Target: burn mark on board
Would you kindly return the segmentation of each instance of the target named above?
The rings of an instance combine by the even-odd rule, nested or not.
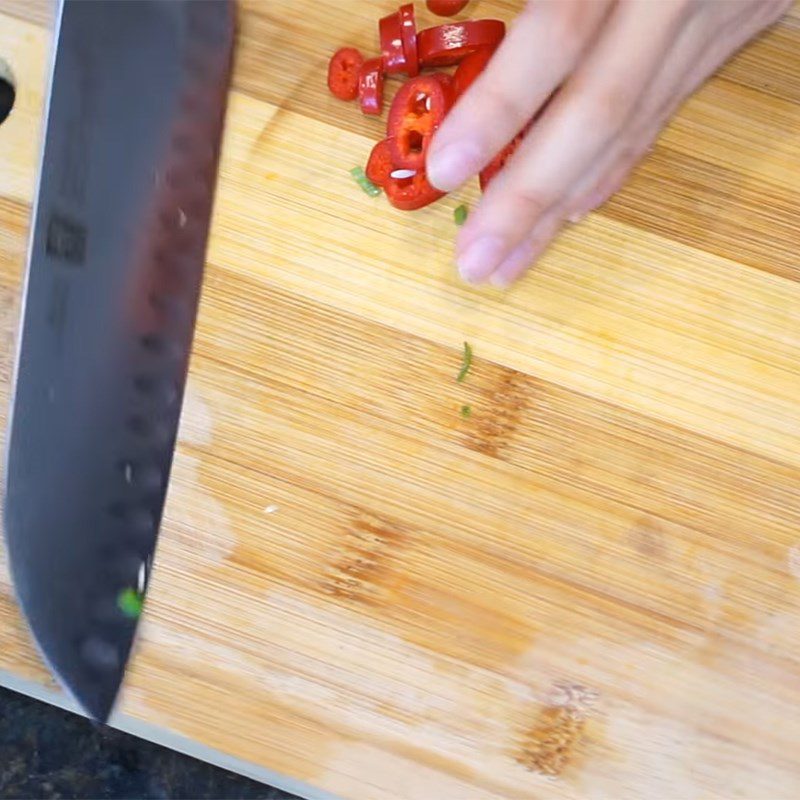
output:
[[[588,718],[599,694],[591,688],[574,684],[558,684],[552,686],[546,701],[537,713],[532,724],[524,730],[521,740],[521,745],[515,760],[530,771],[550,777],[560,777],[578,757],[585,737]]]
[[[396,559],[408,541],[408,531],[396,522],[365,512],[359,512],[345,529],[335,555],[326,573],[322,588],[326,593],[346,600],[369,604],[380,602],[390,596],[397,577],[393,569]]]
[[[469,423],[465,426],[466,444],[470,449],[493,458],[503,459],[506,450],[528,406],[530,378],[522,373],[503,369],[494,388],[489,388],[486,399],[479,402],[480,411],[471,410]]]

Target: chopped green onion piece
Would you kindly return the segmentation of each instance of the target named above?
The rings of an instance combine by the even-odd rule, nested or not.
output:
[[[472,407],[469,405],[463,405],[461,408],[461,416],[464,418],[469,418],[472,413]]]
[[[464,342],[464,350],[461,368],[457,376],[456,381],[460,383],[464,381],[471,367],[473,355],[472,348],[468,342]]]
[[[368,179],[364,171],[361,167],[355,167],[349,171],[350,173],[365,193],[372,197],[378,196],[381,192],[381,189]]]
[[[126,588],[121,591],[117,598],[117,606],[124,615],[130,618],[138,618],[141,614],[143,609],[144,599],[143,595],[135,589],[131,588]]]
[[[464,204],[463,204],[454,209],[454,221],[457,226],[462,226],[465,222],[468,216],[469,211],[468,207]]]

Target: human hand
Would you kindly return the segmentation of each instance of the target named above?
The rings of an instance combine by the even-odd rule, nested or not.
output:
[[[485,70],[448,115],[432,142],[427,168],[431,183],[450,192],[486,165],[541,110],[541,114],[505,168],[493,179],[479,206],[460,231],[456,246],[456,260],[463,279],[475,283],[487,281],[506,288],[540,256],[567,221],[576,221],[615,194],[679,105],[740,47],[782,15],[792,0],[530,0]]]

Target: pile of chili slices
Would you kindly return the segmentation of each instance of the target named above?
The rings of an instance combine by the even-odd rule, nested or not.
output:
[[[428,182],[425,169],[426,154],[433,135],[453,105],[481,73],[506,33],[503,21],[489,19],[454,22],[417,31],[413,4],[407,4],[379,21],[381,57],[366,59],[356,48],[346,47],[335,52],[329,63],[328,86],[334,96],[347,102],[358,98],[363,114],[381,115],[385,77],[405,75],[408,79],[395,95],[388,114],[386,137],[374,146],[364,170],[357,168],[351,172],[368,194],[378,194],[382,188],[392,206],[405,210],[419,209],[441,198],[443,194]],[[480,174],[480,186],[484,189],[519,144],[516,138]],[[467,0],[428,0],[428,9],[443,16],[450,16],[464,10]],[[442,69],[456,65],[453,75]]]

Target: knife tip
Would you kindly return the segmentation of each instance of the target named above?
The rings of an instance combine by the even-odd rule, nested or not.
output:
[[[73,685],[65,685],[68,690],[85,714],[96,723],[107,724],[115,705],[117,694],[117,689],[100,684],[91,686],[83,686],[79,689]]]

